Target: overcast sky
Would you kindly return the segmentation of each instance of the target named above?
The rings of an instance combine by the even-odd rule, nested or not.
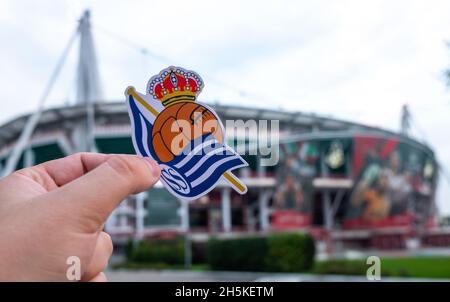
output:
[[[148,78],[170,63],[196,70],[204,78],[206,86],[200,100],[311,112],[396,130],[398,130],[401,105],[407,102],[418,125],[414,133],[421,139],[425,139],[435,150],[442,165],[450,171],[450,91],[445,86],[442,73],[450,64],[450,49],[445,45],[450,39],[450,1],[260,1],[98,1],[2,0],[0,6],[0,63],[1,98],[0,124],[34,109],[55,64],[76,27],[78,19],[84,9],[91,9],[103,91],[105,100],[121,100],[125,87],[131,84],[143,91]],[[50,107],[73,102],[75,97],[75,72],[77,57],[76,44],[46,105]],[[438,201],[442,212],[450,214],[450,188],[447,180],[441,176]],[[142,45],[150,52],[143,55],[135,45]],[[133,43],[121,42],[117,36]]]

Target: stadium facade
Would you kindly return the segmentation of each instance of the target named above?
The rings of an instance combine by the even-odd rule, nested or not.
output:
[[[406,248],[414,241],[422,245],[448,245],[448,236],[440,237],[436,222],[437,214],[435,200],[437,177],[437,165],[433,151],[427,146],[407,136],[381,129],[301,112],[290,112],[210,104],[224,121],[279,121],[276,136],[280,139],[277,150],[278,164],[264,167],[260,163],[264,156],[259,153],[243,154],[250,166],[235,172],[248,185],[248,193],[242,196],[234,192],[223,183],[206,196],[188,204],[176,200],[161,186],[126,199],[114,212],[106,224],[106,229],[117,242],[134,238],[189,231],[194,240],[204,240],[211,235],[226,236],[284,231],[310,232],[331,251],[347,247],[360,248],[397,249]],[[85,106],[78,105],[45,110],[17,164],[16,169],[37,164],[77,152],[78,129],[86,123],[88,113]],[[93,133],[95,151],[106,153],[135,153],[130,136],[131,128],[125,101],[94,104],[95,122]],[[0,164],[5,164],[29,117],[25,115],[0,126]],[[228,137],[230,143],[251,146],[258,137]],[[227,133],[234,133],[233,129],[227,129]]]

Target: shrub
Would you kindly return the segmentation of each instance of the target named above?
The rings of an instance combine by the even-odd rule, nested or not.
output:
[[[314,239],[310,236],[305,234],[292,234],[286,233],[284,234],[278,234],[268,237],[268,249],[265,261],[265,266],[268,271],[293,272],[302,272],[311,269],[314,263],[315,249]]]
[[[132,258],[132,254],[134,249],[134,243],[132,239],[128,240],[124,247],[124,253],[127,260],[130,260]]]
[[[262,263],[263,265],[267,249],[267,240],[263,237],[246,237],[248,238],[226,239],[210,239],[208,246],[208,262],[211,268],[215,270],[240,270],[259,271],[263,270]]]
[[[208,247],[208,242],[204,241],[199,242],[195,241],[191,241],[192,253],[192,263],[195,264],[203,264],[207,263],[207,257],[208,257],[207,253]]]
[[[210,267],[215,270],[234,270],[257,271],[301,272],[310,269],[314,263],[315,249],[314,242],[311,236],[304,234],[284,233],[286,234],[274,234],[267,237],[251,237],[232,239],[210,239],[208,246],[208,262]]]
[[[127,260],[128,262],[145,263],[180,264],[184,263],[184,248],[182,238],[178,238],[174,240],[159,240],[145,241],[145,240],[138,242],[138,243],[126,248]]]

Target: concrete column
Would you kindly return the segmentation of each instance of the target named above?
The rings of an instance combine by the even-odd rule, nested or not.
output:
[[[183,200],[179,200],[180,204],[179,215],[180,213],[181,224],[180,226],[181,230],[184,234],[184,261],[185,267],[186,269],[190,269],[192,264],[192,248],[190,232],[189,209],[189,204],[187,201]]]
[[[269,230],[270,226],[269,219],[269,212],[268,203],[270,196],[270,191],[266,190],[263,190],[259,195],[259,201],[258,199],[259,207],[259,214],[261,230],[265,231]]]
[[[231,197],[230,188],[226,187],[227,188],[222,188],[221,195],[222,215],[222,223],[223,231],[226,232],[230,232],[232,224],[231,223]]]
[[[261,164],[261,155],[258,155],[257,158],[258,162],[257,169],[258,177],[262,177],[265,176],[266,170],[266,166]]]
[[[142,192],[138,194],[137,194],[135,198],[136,198],[135,219],[135,226],[136,238],[141,240],[144,236],[144,231],[145,227],[144,225],[144,221],[146,214],[146,208],[144,207],[144,203],[147,197],[147,192]]]
[[[181,231],[186,233],[187,232],[189,231],[189,206],[188,202],[183,200],[179,200],[180,204],[180,208],[179,212],[181,221],[181,226],[180,224],[181,230]]]
[[[126,230],[128,227],[127,220],[127,216],[123,214],[122,213],[119,217],[119,229],[122,230]]]
[[[330,192],[327,190],[323,192],[323,213],[325,225],[326,230],[332,230],[334,224],[333,217],[333,208],[332,208]]]
[[[25,149],[24,154],[24,167],[30,167],[34,165],[35,163],[35,158],[34,153],[30,145],[29,147]]]
[[[117,210],[114,210],[108,218],[105,224],[105,230],[108,232],[113,232],[117,221]]]
[[[117,209],[118,209],[118,213],[117,218],[118,222],[117,229],[119,231],[129,231],[130,227],[130,225],[128,223],[128,218],[129,214],[127,213],[130,199],[130,197],[123,201]]]

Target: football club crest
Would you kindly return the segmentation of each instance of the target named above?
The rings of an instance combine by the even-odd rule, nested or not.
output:
[[[234,190],[241,194],[245,194],[248,190],[243,182],[233,174],[232,170],[243,167],[248,166],[247,162],[225,143],[225,128],[213,109],[196,101],[197,97],[204,85],[203,81],[197,73],[178,67],[171,66],[163,70],[149,80],[145,95],[139,93],[132,87],[128,87],[125,92],[132,128],[132,138],[134,147],[137,154],[143,157],[152,157],[161,167],[161,182],[175,197],[185,200],[191,200],[196,199],[208,193],[216,186],[220,179],[224,179]]]

